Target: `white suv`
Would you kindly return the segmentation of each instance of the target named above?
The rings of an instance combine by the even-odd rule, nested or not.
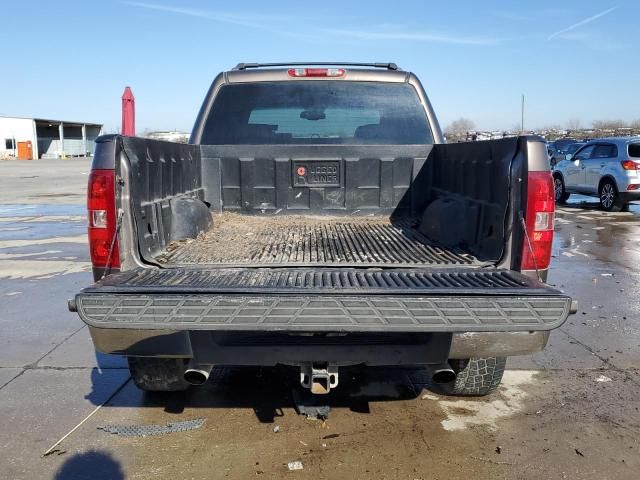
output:
[[[599,197],[601,208],[607,211],[620,211],[626,208],[630,201],[640,200],[640,137],[616,137],[608,138],[594,139],[583,146],[572,155],[570,154],[556,164],[553,172],[556,203],[564,203],[572,193]]]

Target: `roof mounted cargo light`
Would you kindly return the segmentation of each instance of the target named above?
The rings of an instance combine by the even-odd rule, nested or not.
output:
[[[302,67],[319,66],[340,67],[344,66],[381,68],[395,71],[399,70],[398,65],[392,62],[380,63],[345,62],[289,62],[267,63],[249,63],[243,62],[237,64],[234,68],[234,70],[241,70],[276,67]]]
[[[345,75],[345,70],[341,68],[292,68],[288,70],[288,75],[292,77],[341,77]]]

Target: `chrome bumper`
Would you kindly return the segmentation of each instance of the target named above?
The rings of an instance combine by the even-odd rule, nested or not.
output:
[[[88,326],[96,349],[102,353],[136,356],[187,358],[193,357],[193,352],[188,331],[164,330],[99,328]],[[532,354],[543,350],[547,343],[549,336],[549,331],[537,331],[533,332],[479,332],[453,333],[449,358],[454,359],[464,359],[474,357],[511,356]]]
[[[454,359],[465,359],[475,357],[506,357],[511,356],[526,355],[542,351],[545,347],[549,337],[550,331],[536,331],[534,332],[473,332],[454,334],[453,335],[449,358]]]

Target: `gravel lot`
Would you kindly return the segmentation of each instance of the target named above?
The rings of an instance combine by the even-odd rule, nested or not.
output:
[[[637,479],[640,471],[640,296],[640,207],[634,206],[629,213],[606,214],[597,210],[592,199],[579,197],[557,211],[557,233],[550,282],[579,300],[579,312],[553,334],[547,350],[534,356],[510,359],[503,384],[495,394],[481,399],[452,399],[431,392],[422,372],[405,369],[355,369],[341,375],[341,387],[331,401],[332,411],[327,421],[312,421],[296,414],[292,397],[294,374],[288,369],[227,368],[214,370],[212,382],[184,394],[152,398],[134,388],[123,359],[95,353],[86,327],[66,307],[66,300],[91,281],[85,232],[84,193],[90,161],[83,159],[0,162],[0,407],[0,470],[5,479],[283,478],[493,479],[498,478]],[[97,426],[165,424],[204,417],[204,425],[196,430],[144,437],[127,437],[106,433]],[[101,409],[69,435],[51,456],[41,455],[106,401]],[[300,461],[304,469],[289,472],[288,462]]]

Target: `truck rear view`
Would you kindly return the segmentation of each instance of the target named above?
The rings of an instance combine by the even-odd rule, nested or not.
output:
[[[99,140],[89,187],[89,237],[96,284],[81,291],[70,305],[90,327],[97,350],[128,356],[132,377],[144,390],[181,390],[206,381],[213,365],[292,365],[300,368],[300,383],[314,393],[327,393],[338,386],[340,367],[356,364],[430,366],[436,383],[448,394],[485,395],[499,385],[507,356],[533,353],[545,347],[549,331],[561,325],[571,311],[571,299],[543,283],[549,265],[553,232],[553,186],[544,142],[529,136],[496,141],[446,145],[426,94],[415,76],[389,64],[345,66],[243,64],[216,77],[199,113],[189,146],[131,137],[109,136]]]

